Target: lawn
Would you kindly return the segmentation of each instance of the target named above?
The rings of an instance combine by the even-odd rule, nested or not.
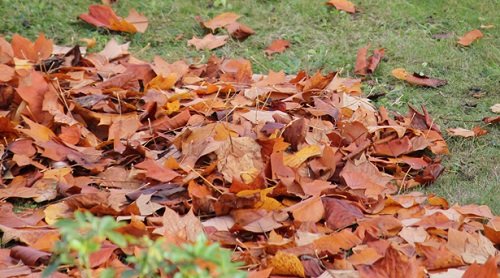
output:
[[[303,69],[310,71],[341,71],[343,75],[352,76],[357,49],[370,43],[374,47],[384,47],[387,55],[363,89],[366,94],[383,94],[375,103],[401,112],[405,111],[408,104],[416,106],[424,105],[442,129],[458,127],[471,128],[477,125],[484,126],[480,119],[494,114],[488,108],[500,100],[500,19],[497,14],[500,7],[498,0],[450,0],[446,1],[402,0],[383,1],[371,0],[354,0],[359,12],[352,15],[327,7],[323,1],[298,0],[294,1],[241,1],[227,0],[226,6],[216,5],[211,1],[121,0],[113,8],[125,16],[131,7],[148,16],[150,24],[145,34],[128,35],[99,30],[77,19],[79,14],[87,11],[88,5],[101,2],[85,0],[71,1],[47,0],[0,0],[0,33],[9,39],[16,32],[33,40],[42,31],[58,44],[73,45],[83,38],[96,38],[98,43],[94,50],[100,50],[107,40],[113,37],[122,42],[131,41],[131,51],[141,58],[150,59],[156,54],[171,62],[182,58],[192,62],[204,61],[211,55],[246,58],[252,62],[255,72],[266,73],[270,70],[283,70],[291,74]],[[490,132],[483,137],[473,138],[446,137],[452,154],[444,159],[445,171],[435,184],[425,190],[443,196],[452,202],[488,204],[496,214],[500,213],[500,202],[496,202],[500,193],[500,165],[497,161],[500,154],[499,127],[491,125],[484,127]],[[197,14],[206,19],[225,11],[232,11],[242,15],[241,21],[254,29],[256,33],[244,42],[232,41],[216,51],[196,51],[185,42],[193,36],[203,36],[203,31],[194,18]],[[413,87],[391,77],[391,70],[398,67],[447,80],[449,85],[435,89]],[[456,46],[457,38],[470,30],[478,28],[482,25],[495,25],[490,29],[482,30],[485,36],[467,48]],[[284,53],[268,58],[262,51],[271,41],[278,38],[288,39],[293,45]],[[443,39],[432,38],[437,34],[446,34]]]

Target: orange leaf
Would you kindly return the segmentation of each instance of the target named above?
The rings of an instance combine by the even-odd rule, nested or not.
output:
[[[200,39],[194,36],[193,37],[192,39],[188,41],[188,46],[193,46],[198,50],[206,49],[207,50],[212,50],[216,48],[218,48],[226,44],[227,42],[228,36],[226,35],[217,35],[215,36],[211,34],[209,34],[204,37]]]
[[[310,222],[315,223],[319,221],[324,217],[325,211],[324,206],[321,200],[320,196],[316,196],[298,203],[295,205],[287,208],[288,211],[292,211],[293,216],[295,221],[304,222]]]
[[[409,74],[405,69],[401,68],[397,68],[392,71],[392,75],[398,79],[403,80],[411,84],[421,86],[432,87],[434,88],[442,86],[447,84],[447,81],[445,80],[430,78],[426,76],[422,76],[415,74]]]
[[[148,21],[147,18],[133,10],[130,11],[128,17],[124,19],[116,15],[116,14],[111,7],[104,5],[89,5],[89,13],[85,14],[80,14],[79,18],[83,20],[88,23],[97,27],[103,27],[115,31],[119,31],[133,33],[139,32],[144,33],[148,25]]]
[[[477,29],[476,29],[467,33],[463,36],[459,38],[458,43],[459,44],[463,46],[468,46],[473,42],[483,37],[483,35],[481,31]]]
[[[235,22],[240,18],[240,15],[234,13],[228,12],[227,13],[223,13],[217,16],[210,20],[201,23],[206,28],[211,29],[212,32],[216,30],[218,28],[225,27],[225,26]]]
[[[33,62],[37,62],[40,60],[48,58],[52,53],[53,49],[53,45],[52,40],[48,40],[43,33],[40,33],[35,43],[33,43],[27,39],[17,34],[13,35],[11,44],[14,51],[14,56],[21,59],[29,60]]]
[[[337,10],[341,10],[350,13],[356,13],[355,6],[352,2],[345,0],[331,0],[326,3],[326,4],[332,6],[334,6]]]
[[[283,53],[286,49],[290,47],[290,42],[286,40],[278,39],[273,41],[272,41],[270,45],[266,48],[264,52],[268,55],[271,55],[275,53]]]
[[[495,257],[491,256],[483,265],[480,265],[476,263],[472,264],[466,271],[462,277],[463,278],[479,278],[477,277],[486,278],[497,278],[498,276],[497,260]]]

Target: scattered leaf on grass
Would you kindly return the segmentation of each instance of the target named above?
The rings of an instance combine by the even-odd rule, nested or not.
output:
[[[278,39],[273,41],[272,41],[270,45],[266,48],[264,52],[269,56],[276,53],[283,53],[286,49],[290,47],[290,42],[286,40]]]
[[[201,50],[205,49],[208,50],[212,50],[221,47],[226,44],[229,37],[226,35],[216,35],[208,34],[202,38],[201,39],[194,36],[193,37],[192,39],[188,41],[188,46],[194,46],[197,50]]]
[[[401,68],[397,68],[392,71],[392,75],[398,79],[403,80],[413,85],[423,86],[436,88],[447,84],[447,80],[436,79],[425,76],[421,76],[417,74],[412,74],[408,73],[405,69]]]
[[[481,31],[477,29],[476,29],[467,33],[463,36],[459,38],[458,43],[459,44],[463,46],[469,46],[473,42],[483,37],[483,35]]]
[[[496,114],[500,113],[500,103],[497,103],[490,107],[490,110],[494,113],[498,113]]]
[[[337,10],[341,10],[350,13],[355,13],[356,11],[355,6],[352,2],[345,0],[328,0],[330,1],[326,2],[327,5],[334,6]]]
[[[139,32],[144,33],[148,25],[148,21],[146,17],[138,13],[134,9],[130,10],[128,17],[124,19],[120,17],[114,12],[112,8],[106,5],[89,5],[89,13],[80,14],[79,18],[92,25],[109,29],[109,30],[133,33]]]

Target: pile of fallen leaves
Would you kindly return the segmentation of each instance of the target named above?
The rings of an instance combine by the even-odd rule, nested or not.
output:
[[[2,243],[14,248],[0,250],[0,277],[40,273],[60,236],[52,225],[59,219],[72,217],[74,211],[85,210],[99,216],[110,215],[129,223],[119,231],[135,236],[165,237],[177,241],[193,241],[201,232],[233,251],[233,259],[244,262],[252,277],[285,276],[314,277],[423,277],[429,274],[433,277],[495,277],[499,256],[495,245],[500,242],[500,219],[485,205],[451,206],[442,198],[417,192],[398,194],[407,189],[431,183],[444,171],[439,157],[449,152],[439,129],[425,109],[410,108],[405,116],[382,108],[376,109],[361,93],[361,79],[345,78],[334,72],[325,74],[300,72],[293,76],[271,71],[266,75],[254,74],[249,60],[211,57],[206,64],[169,63],[157,56],[151,64],[128,54],[128,45],[111,40],[101,52],[83,55],[84,48],[58,48],[42,34],[34,43],[16,34],[10,42],[0,37],[0,152],[1,158],[0,229],[3,233]],[[113,265],[119,273],[129,268],[119,258],[134,251],[116,247],[110,252],[100,252],[92,267],[97,269]],[[360,59],[359,68],[362,74],[373,72],[384,51],[377,49],[372,57]],[[40,204],[37,208],[15,213],[12,206],[21,199],[29,199]],[[231,24],[217,27],[246,29],[234,20]],[[206,28],[215,30],[205,21]]]

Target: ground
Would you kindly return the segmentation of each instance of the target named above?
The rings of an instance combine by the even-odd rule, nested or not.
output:
[[[193,36],[203,36],[203,31],[194,18],[198,14],[205,20],[225,11],[232,11],[242,15],[241,21],[254,29],[257,33],[244,42],[233,41],[212,53],[220,56],[243,57],[252,61],[255,72],[267,73],[269,69],[280,70],[292,74],[302,69],[309,71],[341,71],[342,75],[352,75],[357,49],[368,44],[386,49],[386,56],[364,89],[365,94],[386,94],[375,102],[392,110],[405,111],[408,103],[415,106],[425,105],[442,129],[457,127],[471,128],[477,125],[484,126],[480,119],[493,114],[488,108],[500,100],[500,18],[498,12],[500,5],[497,0],[449,0],[445,1],[419,0],[394,0],[390,1],[364,0],[353,1],[360,12],[352,15],[327,7],[324,2],[315,0],[265,1],[196,1],[136,0],[120,1],[114,6],[120,15],[126,15],[131,7],[148,16],[150,24],[145,34],[128,35],[99,30],[77,19],[79,14],[87,11],[87,7],[101,1],[17,0],[0,0],[0,12],[3,16],[0,26],[0,34],[9,38],[16,32],[33,39],[42,31],[58,44],[74,45],[82,38],[96,38],[99,50],[111,36],[122,42],[131,41],[131,51],[144,60],[159,55],[171,62],[183,58],[191,62],[204,61],[212,52],[201,52],[187,46],[186,41]],[[452,154],[444,160],[445,172],[433,185],[424,190],[443,196],[452,202],[488,204],[496,214],[500,213],[500,202],[496,202],[500,193],[500,165],[497,161],[500,154],[499,127],[490,125],[485,127],[489,132],[486,136],[470,139],[445,136]],[[447,85],[436,90],[413,87],[393,78],[389,72],[398,67],[449,81]],[[484,38],[467,48],[457,47],[457,37],[482,25],[494,25],[492,29],[483,29]],[[263,49],[273,40],[278,38],[288,39],[293,44],[289,50],[270,59],[264,54]],[[432,38],[437,34],[446,34],[444,40]]]

